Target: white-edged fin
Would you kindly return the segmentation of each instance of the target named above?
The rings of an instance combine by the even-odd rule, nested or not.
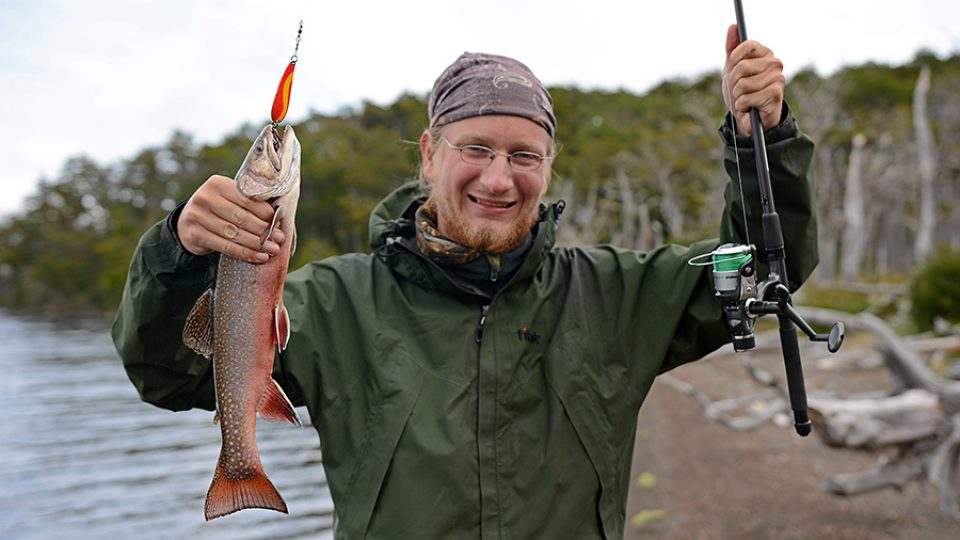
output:
[[[288,312],[282,304],[275,305],[273,312],[274,314],[275,337],[278,355],[285,350],[290,338],[290,325]]]
[[[199,354],[207,358],[211,357],[214,349],[213,328],[213,289],[208,289],[200,297],[191,310],[187,317],[182,336],[184,344]]]
[[[259,402],[257,410],[263,418],[269,421],[286,421],[302,427],[302,423],[292,404],[276,381],[271,378],[269,378]]]
[[[275,210],[273,217],[269,226],[261,237],[260,242],[261,248],[265,243],[270,237],[274,229],[280,222],[282,215],[282,207],[278,206]]]

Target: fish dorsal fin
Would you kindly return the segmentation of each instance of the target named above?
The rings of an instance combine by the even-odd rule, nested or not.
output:
[[[188,315],[183,331],[183,341],[188,347],[206,358],[211,358],[213,351],[213,289],[208,289],[199,298]]]
[[[257,410],[264,419],[271,421],[286,421],[302,427],[302,423],[292,404],[282,389],[274,379],[268,378],[262,395],[259,402]]]

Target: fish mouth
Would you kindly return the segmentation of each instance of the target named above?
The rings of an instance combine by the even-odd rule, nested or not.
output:
[[[246,197],[258,200],[274,199],[289,190],[291,180],[290,167],[299,144],[291,126],[285,127],[282,138],[275,125],[268,124],[261,131],[250,150],[237,176],[237,185],[240,192]]]
[[[264,141],[267,143],[266,154],[275,171],[279,173],[282,169],[282,163],[280,155],[282,146],[282,142],[278,134],[275,126],[271,126],[269,141]]]

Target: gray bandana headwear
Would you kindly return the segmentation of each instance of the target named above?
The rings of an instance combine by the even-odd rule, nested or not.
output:
[[[484,115],[502,114],[527,118],[542,126],[553,140],[556,130],[556,123],[551,96],[528,67],[514,59],[497,55],[478,53],[464,53],[442,73],[435,83],[429,99],[430,127],[441,126],[463,119]]]

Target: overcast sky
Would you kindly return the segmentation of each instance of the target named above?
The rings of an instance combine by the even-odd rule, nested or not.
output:
[[[288,121],[299,121],[312,110],[327,113],[368,100],[386,105],[404,91],[426,93],[439,73],[464,50],[512,55],[528,64],[545,84],[641,92],[667,77],[693,77],[723,65],[725,29],[735,19],[731,0],[675,0],[668,2],[586,0],[457,2],[414,0],[401,1],[205,0],[2,0],[0,7],[0,116],[3,128],[0,143],[0,216],[17,210],[41,177],[55,178],[67,158],[85,153],[101,164],[113,164],[146,147],[163,145],[175,129],[187,131],[200,143],[213,143],[245,122],[267,123],[275,87],[293,49],[298,22],[303,16],[304,28]],[[802,2],[743,0],[749,36],[770,46],[786,65],[787,76],[809,65],[825,76],[842,66],[870,61],[904,63],[923,47],[942,55],[960,50],[960,0],[809,0]]]

